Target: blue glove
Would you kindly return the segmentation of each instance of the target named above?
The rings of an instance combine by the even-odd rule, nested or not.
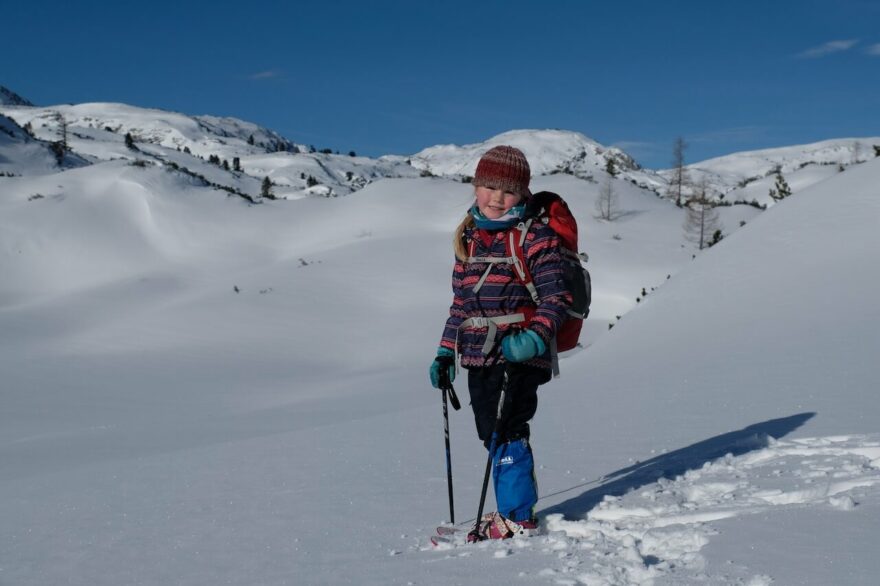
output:
[[[511,362],[523,362],[534,358],[543,354],[546,350],[546,346],[544,342],[538,334],[532,330],[526,329],[520,333],[506,336],[502,340],[502,352],[505,358]]]
[[[434,388],[439,388],[441,369],[446,367],[448,370],[449,382],[452,383],[455,378],[455,353],[450,348],[440,347],[436,357],[432,363],[429,370],[429,376],[431,383]]]

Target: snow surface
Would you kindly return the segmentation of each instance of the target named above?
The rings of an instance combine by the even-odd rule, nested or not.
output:
[[[577,216],[594,283],[593,309],[582,341],[586,347],[562,358],[562,377],[543,387],[533,430],[544,534],[524,540],[434,549],[427,538],[448,515],[440,401],[426,378],[450,301],[451,233],[472,198],[470,186],[442,178],[378,179],[347,198],[312,197],[254,205],[162,163],[167,147],[141,145],[155,155],[146,166],[99,158],[89,167],[0,178],[0,520],[0,584],[471,584],[478,580],[536,584],[875,584],[880,567],[875,551],[880,525],[880,419],[875,381],[880,313],[874,301],[880,252],[880,161],[874,160],[822,177],[764,213],[744,205],[720,209],[725,225],[747,224],[692,260],[695,251],[682,237],[683,210],[626,180],[615,180],[622,214],[614,223],[593,218],[600,184],[562,174],[534,178],[534,188],[562,192]],[[485,457],[466,408],[451,415],[457,521],[475,513]]]

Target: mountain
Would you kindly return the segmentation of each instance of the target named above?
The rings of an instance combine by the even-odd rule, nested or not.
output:
[[[595,182],[605,181],[608,162],[612,161],[619,179],[666,198],[671,170],[654,171],[641,168],[632,157],[616,147],[606,147],[580,133],[560,130],[513,130],[471,145],[437,145],[409,156],[389,155],[377,159],[313,151],[311,147],[294,142],[269,129],[231,117],[194,116],[121,104],[97,103],[36,108],[6,89],[0,112],[48,143],[59,140],[62,120],[68,129],[68,142],[73,152],[90,162],[142,158],[160,165],[173,164],[212,185],[255,201],[259,200],[263,178],[270,177],[275,197],[293,199],[310,196],[336,196],[350,194],[381,178],[435,176],[466,182],[473,173],[480,155],[493,146],[507,143],[522,149],[530,160],[534,176],[564,173]],[[780,168],[795,193],[849,166],[872,158],[880,138],[835,139],[813,144],[738,153],[689,165],[686,169],[692,182],[707,181],[711,196],[733,202],[773,205],[768,193],[773,186],[775,169]],[[126,134],[131,136],[137,150],[129,149],[124,142]],[[18,173],[33,173],[32,167]],[[239,170],[233,167],[238,158]]]
[[[19,106],[30,107],[34,105],[31,102],[23,98],[0,84],[0,105],[13,106]]]
[[[69,151],[61,153],[51,142],[33,138],[30,134],[12,119],[0,114],[0,176],[38,175],[54,173],[64,170],[89,165],[88,161],[77,154]]]
[[[637,171],[639,167],[634,160],[621,150],[613,147],[605,147],[580,133],[558,130],[515,130],[500,134],[480,143],[462,146],[450,145],[441,145],[422,150],[411,157],[413,166],[439,176],[454,177],[472,175],[480,156],[488,149],[498,145],[508,145],[516,147],[523,151],[529,161],[533,175],[546,175],[558,173],[566,173],[583,178],[591,178],[598,169],[604,170],[609,159],[622,171]]]
[[[880,146],[880,137],[837,139],[808,144],[736,153],[688,165],[685,169],[692,183],[706,182],[715,196],[723,195],[726,201],[753,201],[765,205],[773,205],[774,201],[768,194],[775,182],[775,175],[778,169],[795,192],[800,191],[849,167],[876,158],[874,145]],[[658,172],[666,181],[673,175],[673,170],[663,170]]]
[[[292,142],[273,131],[235,118],[207,116],[189,116],[177,113],[113,103],[91,103],[69,106],[57,106],[45,108],[3,106],[0,111],[21,126],[29,125],[36,137],[48,141],[60,140],[62,122],[66,125],[68,142],[72,150],[92,162],[107,161],[117,159],[144,160],[161,165],[173,165],[210,184],[253,200],[259,199],[262,179],[268,176],[275,186],[273,192],[276,197],[293,199],[311,195],[329,196],[346,195],[381,177],[419,175],[402,157],[384,157],[377,160],[362,157],[313,152],[306,146]],[[126,134],[132,137],[134,148],[126,146]],[[240,170],[234,169],[235,159],[239,160]]]

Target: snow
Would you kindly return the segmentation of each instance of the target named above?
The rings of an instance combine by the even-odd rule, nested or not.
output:
[[[875,382],[880,312],[876,306],[880,164],[876,159],[803,181],[792,196],[764,212],[744,205],[720,209],[727,238],[701,254],[683,239],[683,210],[624,178],[614,180],[623,215],[611,223],[593,218],[600,183],[566,174],[535,176],[533,188],[562,192],[578,219],[594,285],[593,308],[579,349],[562,358],[562,377],[544,387],[533,429],[543,533],[527,539],[433,548],[427,538],[448,516],[440,402],[426,378],[450,301],[451,233],[472,199],[470,186],[448,178],[378,178],[345,198],[302,197],[253,204],[170,167],[197,158],[156,143],[140,143],[141,154],[129,154],[117,135],[96,129],[92,139],[71,141],[92,164],[63,172],[47,166],[0,179],[0,500],[0,584],[470,584],[476,575],[517,584],[874,584],[880,568],[875,550],[880,517],[880,433]],[[457,519],[465,522],[476,510],[485,456],[466,408],[450,415]],[[299,155],[254,153],[241,159],[261,171],[234,179],[249,194],[263,171],[281,178]],[[321,155],[330,173],[340,165],[405,165],[395,157],[377,160]],[[20,125],[25,108],[3,108]],[[30,147],[9,141],[10,155]],[[133,167],[135,157],[154,164]]]

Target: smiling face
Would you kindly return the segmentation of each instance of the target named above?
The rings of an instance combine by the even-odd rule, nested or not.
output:
[[[521,196],[515,193],[492,188],[484,186],[479,186],[475,188],[475,192],[477,207],[484,216],[489,219],[497,219],[502,217],[513,207],[521,201]]]

